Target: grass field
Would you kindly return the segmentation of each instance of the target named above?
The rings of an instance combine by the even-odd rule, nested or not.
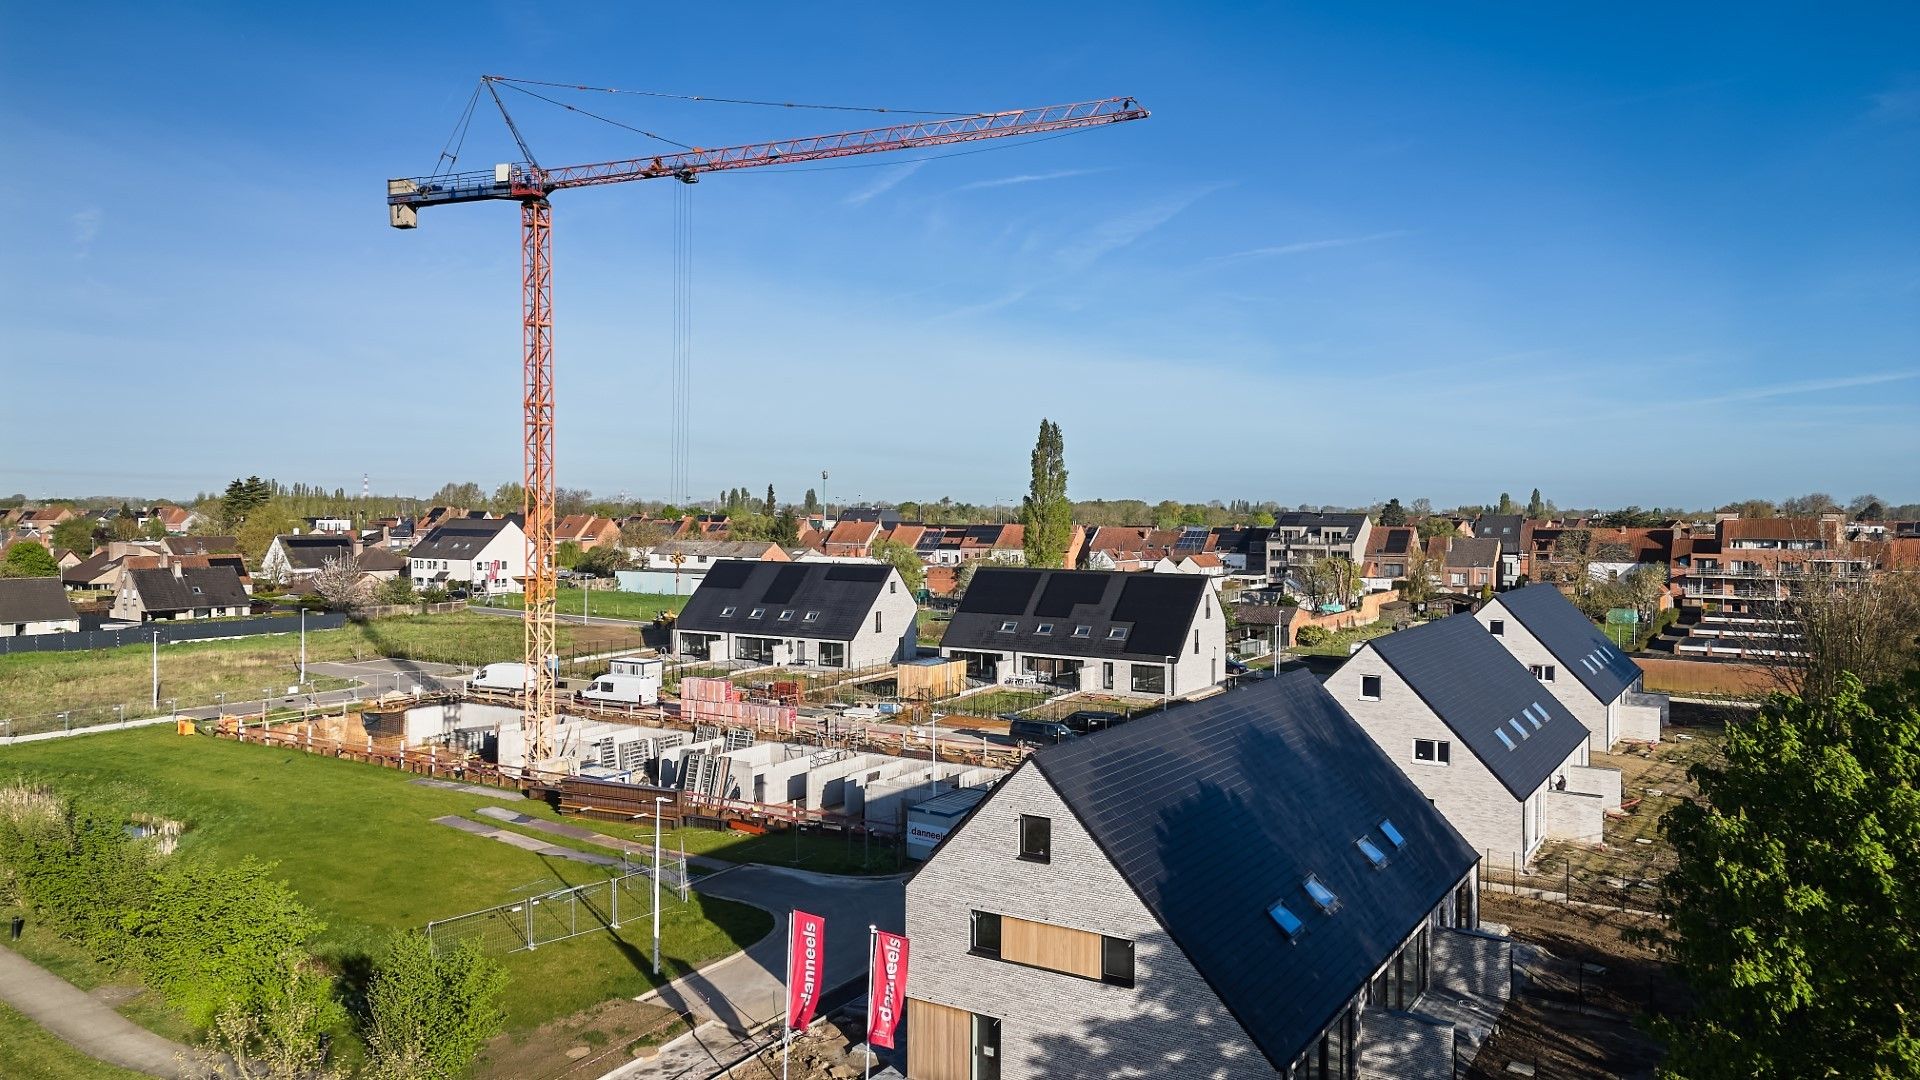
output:
[[[680,612],[693,591],[690,583],[686,595],[628,593],[616,590],[593,589],[586,601],[586,612],[589,616],[649,621],[663,611]],[[582,589],[561,586],[556,595],[556,609],[562,617],[576,617],[582,614]],[[518,610],[523,606],[522,599],[518,594],[496,598],[496,605]]]
[[[1356,627],[1334,631],[1326,641],[1314,646],[1295,646],[1287,651],[1297,655],[1347,656],[1351,645],[1391,632],[1394,626],[1383,621]]]
[[[112,720],[115,704],[143,710],[150,703],[151,647],[136,645],[88,652],[23,653],[0,656],[0,717],[42,716],[65,710],[75,711],[75,724]],[[523,650],[522,628],[515,619],[472,613],[388,617],[308,634],[308,662],[369,659],[383,656],[472,666],[519,657]],[[297,673],[300,646],[297,634],[162,646],[159,656],[161,700],[175,699],[182,705],[212,703],[220,692],[239,699],[258,694],[264,686],[287,686]],[[632,648],[641,645],[638,629],[620,626],[559,626],[562,653]]]
[[[47,1032],[25,1016],[0,1004],[0,1077],[40,1080],[145,1080],[145,1075],[102,1063],[81,1053]]]
[[[249,855],[277,862],[280,875],[328,924],[316,950],[336,964],[378,948],[384,933],[604,877],[606,871],[529,852],[432,823],[434,816],[472,813],[489,799],[410,784],[407,774],[366,765],[151,728],[0,748],[0,782],[21,776],[71,791],[85,787],[109,792],[120,802],[187,823],[180,851],[230,861]],[[613,997],[639,995],[655,983],[642,956],[651,946],[647,928],[633,924],[616,937],[602,932],[503,956],[511,977],[505,1001],[510,1030],[525,1030]],[[669,979],[749,944],[770,930],[772,917],[754,908],[695,896],[686,904],[670,898],[663,910],[663,975]],[[541,804],[515,801],[513,809],[551,816]]]
[[[936,711],[946,714],[989,716],[1018,712],[1043,704],[1049,700],[1051,695],[1033,691],[1011,690],[987,690],[982,692],[938,703],[934,707]]]

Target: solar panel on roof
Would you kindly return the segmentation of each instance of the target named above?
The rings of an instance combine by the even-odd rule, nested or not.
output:
[[[981,568],[975,575],[964,596],[960,611],[1005,615],[1023,615],[1039,583],[1040,574],[1030,571]]]
[[[892,567],[885,564],[832,564],[826,572],[825,579],[831,581],[873,582],[885,580]]]
[[[702,578],[702,586],[719,589],[737,589],[745,585],[752,573],[755,564],[737,560],[724,560],[713,565]]]
[[[1070,616],[1074,606],[1098,604],[1106,591],[1109,579],[1105,575],[1064,572],[1057,572],[1049,575],[1033,614],[1046,617],[1063,618]]]
[[[1409,534],[1396,529],[1388,532],[1383,547],[1383,553],[1390,554],[1403,554],[1407,552]]]
[[[807,564],[791,564],[781,566],[775,573],[773,580],[763,596],[764,601],[774,604],[785,604],[792,600],[796,591],[808,576],[809,570]]]

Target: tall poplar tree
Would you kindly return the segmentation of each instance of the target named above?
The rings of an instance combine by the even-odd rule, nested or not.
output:
[[[1032,455],[1032,474],[1029,491],[1023,502],[1021,519],[1024,526],[1025,563],[1031,567],[1062,568],[1072,528],[1071,505],[1067,495],[1067,471],[1064,458],[1064,442],[1059,425],[1043,418]]]

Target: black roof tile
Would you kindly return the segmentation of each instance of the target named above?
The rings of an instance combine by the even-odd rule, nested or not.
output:
[[[1558,659],[1563,669],[1569,671],[1601,701],[1611,703],[1640,677],[1642,670],[1552,584],[1541,583],[1497,595],[1496,600]]]
[[[980,566],[941,640],[944,648],[1163,662],[1168,655],[1179,655],[1210,585],[1205,576],[1080,570],[1047,570],[1016,567]],[[1074,636],[1078,626],[1089,627],[1086,636]],[[1114,628],[1126,631],[1120,639],[1109,635]],[[1001,630],[1008,621],[1015,624],[1011,631]]]
[[[856,636],[893,571],[891,565],[812,562],[788,563],[721,559],[707,571],[675,623],[678,629],[706,633],[728,633],[772,637],[798,637],[845,641]],[[760,619],[750,618],[754,609],[764,609]],[[792,612],[788,619],[780,619],[782,612]]]

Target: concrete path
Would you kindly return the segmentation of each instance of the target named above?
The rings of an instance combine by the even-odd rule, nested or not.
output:
[[[904,887],[902,878],[855,878],[756,865],[742,865],[695,881],[694,888],[702,894],[746,903],[772,912],[777,917],[774,931],[744,951],[641,997],[704,1021],[695,1031],[669,1044],[651,1061],[635,1061],[608,1074],[607,1080],[704,1080],[752,1046],[745,1034],[783,1016],[788,912],[795,907],[826,918],[826,986],[829,991],[865,977],[869,924],[897,933],[904,929]]]
[[[140,1027],[83,991],[10,950],[0,947],[0,999],[87,1055],[112,1064],[156,1076],[172,1078],[187,1075],[180,1062],[189,1049]]]
[[[620,865],[620,860],[614,856],[602,855],[545,843],[537,838],[495,827],[456,815],[448,815],[431,819],[435,823],[451,827],[471,834],[505,843],[537,854],[596,866],[613,867]]]

